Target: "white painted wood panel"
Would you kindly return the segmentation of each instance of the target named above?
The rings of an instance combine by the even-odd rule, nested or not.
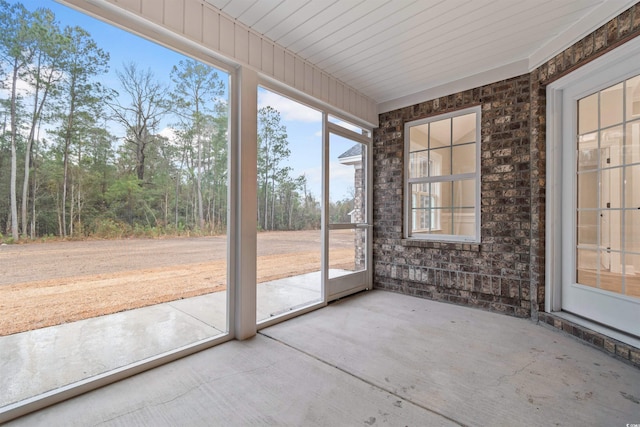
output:
[[[295,58],[293,54],[285,50],[284,58],[285,56],[284,71],[284,82],[290,86],[295,87]]]
[[[240,25],[236,23],[234,26],[235,35],[234,42],[234,58],[245,64],[249,64],[249,33],[247,29]]]
[[[294,69],[295,75],[294,83],[294,87],[300,90],[305,90],[305,64],[303,60],[297,57],[295,57]]]
[[[565,0],[561,1],[541,0],[520,1],[504,0],[366,0],[340,1],[276,0],[268,1],[242,0],[209,0],[253,30],[280,45],[312,66],[352,87],[357,91],[379,101],[423,91],[436,83],[434,76],[449,75],[450,82],[462,75],[489,69],[512,69],[524,59],[532,57],[543,47],[551,40],[559,40],[562,33],[580,34],[574,28],[586,25],[581,34],[586,34],[595,28],[593,19],[586,19],[596,12],[603,16],[601,24],[633,4],[634,0]],[[493,64],[478,64],[468,52],[481,52],[480,58],[493,57]],[[531,27],[539,31],[522,31]]]
[[[273,32],[279,31],[278,27],[283,26],[283,22],[284,22],[299,9],[304,6],[304,2],[297,0],[282,0],[276,7],[268,11],[264,15],[254,27],[254,29],[272,40],[276,41],[270,34]],[[260,7],[264,6],[261,2]]]
[[[138,13],[141,11],[141,1],[143,0],[111,0],[115,3],[120,7]]]
[[[219,14],[208,7],[203,7],[203,44],[214,51],[220,51],[220,27]]]
[[[322,74],[320,70],[316,68],[310,67],[313,74],[312,83],[312,88],[311,92],[313,96],[326,101],[322,96]]]
[[[420,20],[421,16],[426,21],[427,17],[438,16],[448,9],[446,5],[441,3],[436,7],[430,8],[419,2],[410,6],[393,11],[389,9],[389,15],[372,23],[369,27],[356,32],[341,34],[338,49],[333,49],[332,46],[336,46],[336,40],[330,36],[315,45],[299,52],[312,62],[323,68],[333,63],[332,58],[350,48],[357,48],[357,54],[364,50],[374,50],[373,47],[388,40],[397,40],[398,34],[401,30],[403,43],[405,39],[404,33],[410,28],[408,23],[411,19]],[[453,0],[454,3],[462,4],[462,0]],[[387,51],[388,55],[393,55],[394,51]],[[397,49],[403,44],[396,44]],[[332,55],[327,55],[327,52],[332,52]],[[322,60],[326,63],[321,64]]]
[[[220,22],[220,51],[224,54],[230,57],[233,57],[235,53],[235,29],[233,21],[225,16],[220,14],[219,18]]]
[[[242,1],[230,1],[220,9],[225,13],[233,17],[241,17],[245,11],[249,9],[251,6],[257,2],[257,0],[244,0]]]
[[[303,26],[306,34],[313,34],[317,29],[329,24],[341,14],[342,10],[346,10],[352,2],[342,2],[342,7],[338,8],[336,4],[326,1],[317,1],[313,2],[308,2],[298,9],[266,34],[266,36],[277,42],[286,48],[300,38],[295,28]]]
[[[272,43],[265,40],[261,38],[262,47],[261,51],[262,59],[261,68],[264,73],[270,76],[274,76],[274,47]]]
[[[532,58],[537,62],[542,61],[537,51],[551,52],[561,50],[562,45],[552,49],[547,43],[560,41],[567,46],[635,3],[631,0],[565,0],[561,1],[543,0],[516,1],[506,0],[356,0],[344,1],[274,0],[111,0],[89,3],[81,0],[60,0],[93,11],[111,3],[193,40],[201,41],[223,60],[247,66],[316,97],[323,96],[335,106],[372,123],[376,123],[375,104],[405,97],[493,70],[499,75],[505,75],[501,70],[520,70],[522,61]],[[318,73],[327,75],[326,87],[322,78],[316,82]],[[104,17],[113,19],[113,8]],[[356,96],[345,95],[352,88]],[[563,33],[571,34],[572,39],[562,37]],[[202,7],[201,20],[196,16]],[[594,18],[602,15],[602,23]]]
[[[255,24],[262,19],[264,15],[270,13],[273,9],[277,7],[280,1],[276,0],[277,1],[257,1],[253,3],[251,7],[246,10],[242,15],[238,17],[239,20],[249,27],[255,29]]]
[[[253,67],[257,69],[262,69],[262,39],[256,34],[252,32],[249,32],[249,64]]]
[[[145,16],[153,22],[158,23],[162,23],[164,14],[163,11],[163,5],[158,3],[156,0],[141,0],[141,14]]]
[[[284,37],[282,43],[297,54],[305,57],[309,53],[302,50],[308,46],[310,50],[315,50],[314,45],[319,42],[323,43],[324,39],[342,29],[351,29],[353,24],[367,15],[367,10],[374,5],[381,4],[389,1],[387,0],[372,0],[374,1],[344,2],[331,5],[323,10],[312,20],[305,22],[305,30],[306,34],[303,38],[296,34],[291,33]]]
[[[164,24],[169,28],[175,30],[180,33],[184,33],[184,0],[164,0]]]
[[[231,0],[207,0],[207,2],[215,7],[220,10],[222,10],[227,4],[231,2]]]
[[[192,39],[201,42],[203,39],[203,4],[189,0],[185,2],[184,18],[185,26],[185,34]]]
[[[274,54],[273,58],[274,66],[274,71],[273,75],[277,80],[285,82],[285,52],[283,48],[274,44]]]
[[[325,101],[329,101],[329,91],[330,83],[329,78],[325,73],[321,73],[321,99]]]

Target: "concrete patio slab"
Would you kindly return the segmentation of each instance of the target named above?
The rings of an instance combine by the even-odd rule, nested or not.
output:
[[[376,425],[556,426],[623,426],[640,421],[640,371],[568,336],[524,320],[488,312],[381,291],[370,291],[347,298],[327,307],[262,330],[257,337],[243,342],[231,341],[9,422],[7,426],[98,425],[210,426],[279,425],[371,426]]]
[[[463,425],[499,426],[556,425],[622,426],[640,422],[640,371],[572,338],[539,326],[528,320],[509,317],[495,313],[381,291],[374,291],[330,305],[326,308],[266,329],[262,333],[353,375],[372,385],[413,403],[455,420]]]
[[[209,338],[221,335],[227,331],[227,292],[223,291],[74,322],[0,337],[0,407],[8,405],[155,356]],[[320,300],[320,272],[263,283],[258,286],[258,319],[265,319]]]

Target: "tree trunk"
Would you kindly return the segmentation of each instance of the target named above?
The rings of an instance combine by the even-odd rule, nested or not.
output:
[[[67,186],[68,178],[68,144],[69,143],[65,142],[65,147],[63,157],[63,180],[62,203],[62,237],[67,237],[67,230],[66,207]]]
[[[12,82],[11,100],[10,109],[11,133],[11,160],[10,183],[11,225],[11,230],[12,238],[17,241],[19,238],[16,189],[17,169],[17,140],[17,130],[16,105],[17,99],[16,88],[18,76],[18,62],[16,59],[14,63]]]
[[[198,225],[201,230],[204,229],[204,216],[203,209],[202,186],[201,178],[202,172],[202,145],[200,136],[198,134],[197,141],[197,169],[196,173],[197,199],[198,221]]]

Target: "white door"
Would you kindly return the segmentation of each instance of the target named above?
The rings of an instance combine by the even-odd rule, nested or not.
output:
[[[566,89],[563,95],[563,129],[562,240],[562,284],[561,303],[564,310],[635,336],[640,336],[640,75],[640,71],[614,80],[615,68],[597,76],[580,82]]]
[[[326,163],[324,226],[325,232],[325,255],[324,270],[327,284],[326,291],[328,301],[371,287],[371,252],[370,248],[372,235],[369,186],[370,148],[371,138],[327,121],[327,144],[325,153]]]

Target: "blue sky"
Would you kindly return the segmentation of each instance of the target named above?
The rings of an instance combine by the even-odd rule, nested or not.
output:
[[[33,10],[42,6],[53,11],[58,21],[63,25],[77,25],[88,31],[99,47],[110,53],[110,71],[102,81],[106,86],[117,88],[118,82],[115,71],[121,68],[124,63],[135,62],[143,69],[150,68],[158,79],[169,84],[171,68],[187,57],[169,49],[62,5],[52,0],[25,0],[21,2],[29,9]],[[321,113],[275,93],[260,89],[258,106],[270,105],[281,112],[282,123],[286,126],[291,154],[288,164],[293,170],[293,175],[298,176],[304,174],[307,178],[309,191],[319,198],[321,190],[321,118]],[[331,151],[332,199],[335,201],[347,196],[353,186],[353,172],[352,168],[339,165],[336,158],[347,144],[341,143]],[[167,118],[165,126],[172,120]],[[15,0],[9,1],[16,4]]]

